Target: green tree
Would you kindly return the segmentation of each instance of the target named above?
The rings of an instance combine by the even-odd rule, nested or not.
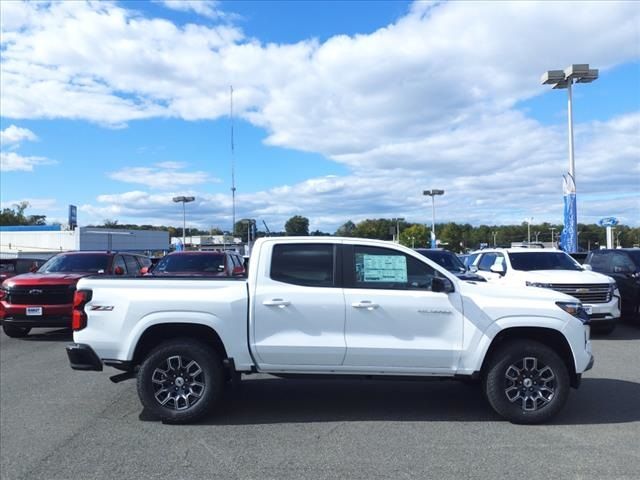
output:
[[[350,220],[349,220],[340,227],[338,228],[336,232],[336,236],[349,237],[353,236],[354,233],[356,229],[356,225]]]
[[[14,205],[14,209],[10,208],[5,208],[0,211],[0,225],[13,226],[38,225],[46,225],[46,216],[42,215],[34,215],[26,216],[25,213],[26,209],[30,206],[28,202],[24,201]]]
[[[236,222],[235,227],[235,235],[241,237],[243,242],[248,242],[248,233],[250,225],[255,224],[255,220],[246,218],[240,220]],[[253,240],[253,235],[252,238]]]
[[[354,231],[352,236],[362,238],[367,238],[385,240],[392,240],[396,227],[396,222],[389,219],[367,219],[358,223]]]
[[[288,236],[305,236],[309,235],[309,222],[308,218],[301,216],[297,215],[290,218],[285,224],[285,231]]]
[[[423,224],[414,224],[401,231],[400,236],[400,242],[401,244],[411,248],[423,248],[429,245],[429,232]]]

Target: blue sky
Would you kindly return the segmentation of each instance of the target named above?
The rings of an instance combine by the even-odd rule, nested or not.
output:
[[[573,3],[453,2],[267,2],[156,2],[2,3],[0,130],[2,134],[1,200],[3,208],[26,199],[32,206],[27,212],[65,223],[68,203],[78,205],[81,226],[111,219],[123,223],[180,224],[182,210],[170,202],[173,195],[193,194],[198,200],[188,206],[190,224],[202,228],[231,228],[229,85],[233,85],[237,218],[252,217],[277,231],[291,215],[307,215],[313,228],[332,232],[347,220],[403,216],[411,221],[428,223],[430,211],[421,190],[444,187],[446,195],[438,200],[438,220],[480,224],[520,223],[526,217],[560,224],[562,216],[561,178],[567,167],[566,93],[538,84],[543,70],[563,68],[572,62],[587,62],[601,71],[599,80],[573,89],[579,222],[592,223],[604,216],[615,216],[627,224],[640,225],[640,6],[627,2],[585,2],[570,25],[562,22]]]

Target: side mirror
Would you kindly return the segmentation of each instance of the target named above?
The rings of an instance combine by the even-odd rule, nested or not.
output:
[[[140,275],[145,275],[149,273],[150,268],[147,266],[143,267],[139,270]]]
[[[434,292],[450,293],[454,291],[454,288],[452,283],[449,279],[441,277],[433,277],[431,284],[431,291]]]
[[[506,272],[504,266],[505,265],[495,265],[495,264],[490,267],[490,271],[494,273],[500,274],[502,277]]]
[[[124,275],[124,270],[121,266],[117,266],[116,268],[115,266],[114,273],[116,275]]]
[[[583,264],[582,266],[584,270],[589,271],[593,271],[593,269],[591,265],[587,264]]]
[[[38,267],[36,263],[34,263],[30,266],[29,271],[31,273],[35,273],[38,269]]]
[[[474,265],[472,265],[468,267],[468,270],[473,273],[477,273],[478,271],[478,267]]]

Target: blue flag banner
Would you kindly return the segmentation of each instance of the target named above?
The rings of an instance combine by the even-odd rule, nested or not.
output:
[[[577,233],[575,229],[577,216],[576,195],[575,184],[571,174],[563,175],[564,207],[564,227],[560,237],[560,248],[564,251],[570,253],[577,252],[578,248],[577,241]]]

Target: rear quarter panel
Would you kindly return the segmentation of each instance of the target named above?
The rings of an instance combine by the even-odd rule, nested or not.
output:
[[[183,279],[165,279],[147,277],[138,279],[84,279],[79,282],[78,289],[90,289],[93,293],[92,299],[85,307],[88,317],[87,327],[74,333],[74,342],[90,344],[101,359],[131,360],[140,337],[149,327],[164,323],[199,324],[209,326],[219,335],[229,356],[233,357],[238,368],[249,367],[253,364],[248,351],[247,332],[247,318],[248,304],[246,282],[239,280]]]

